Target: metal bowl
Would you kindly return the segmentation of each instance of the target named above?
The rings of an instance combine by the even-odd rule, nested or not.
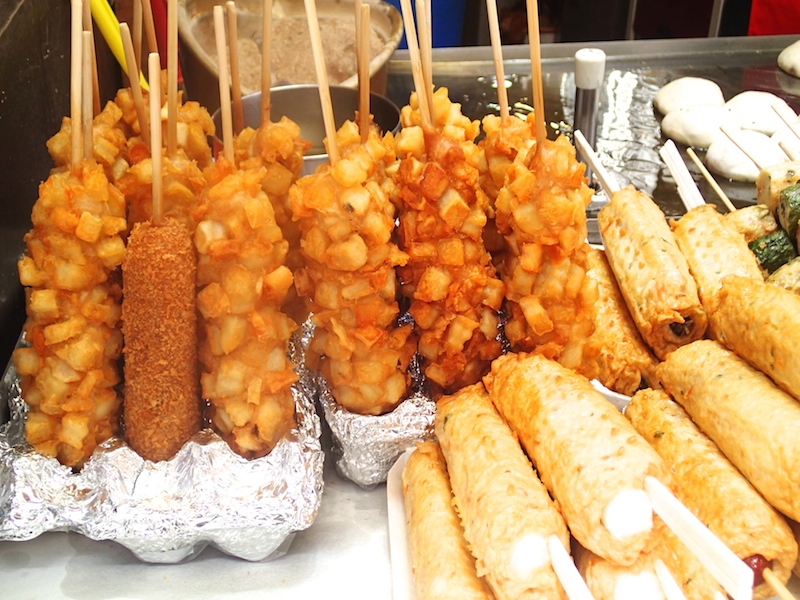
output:
[[[285,115],[299,125],[302,137],[312,143],[312,148],[304,155],[303,175],[313,173],[319,165],[327,161],[328,157],[324,145],[325,132],[318,85],[293,85],[272,88],[270,94],[271,107],[270,111],[271,121],[276,122]],[[357,89],[341,86],[330,86],[330,92],[335,122],[337,130],[347,120],[354,120],[359,102]],[[400,128],[400,110],[393,102],[384,96],[373,92],[370,96],[370,111],[377,126],[383,131],[397,133]],[[261,93],[257,92],[242,98],[244,126],[257,128],[260,121],[260,111]],[[216,128],[215,149],[221,149],[221,112],[218,108],[212,117]]]
[[[188,97],[199,102],[213,113],[219,106],[218,69],[216,59],[210,56],[215,52],[214,42],[203,37],[199,24],[210,21],[214,5],[224,4],[223,0],[184,0],[178,4],[178,27],[181,46],[181,60],[184,83]],[[381,52],[371,60],[369,69],[371,89],[380,94],[386,93],[388,73],[388,63],[403,35],[402,17],[393,5],[379,0],[364,0],[370,3],[372,29],[385,41]],[[237,0],[238,36],[240,40],[248,38],[260,41],[262,0]],[[317,0],[317,10],[320,18],[331,16],[345,16],[355,18],[355,5],[353,0]],[[273,21],[286,17],[305,16],[303,0],[276,0],[273,4]],[[330,83],[352,88],[357,87],[357,76],[353,75],[342,82],[332,81]],[[285,85],[304,83],[296,81],[280,82],[272,85]],[[296,49],[311,54],[310,46]],[[258,90],[242,90],[247,94]]]

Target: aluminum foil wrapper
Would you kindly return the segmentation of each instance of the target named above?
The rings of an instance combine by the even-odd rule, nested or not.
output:
[[[37,454],[24,441],[24,425],[27,407],[20,394],[19,379],[11,364],[3,378],[0,400],[9,402],[10,420],[0,427],[0,540],[28,540],[50,530],[73,530],[95,540],[113,540],[129,548],[142,562],[175,563],[194,557],[210,544],[233,556],[252,561],[278,558],[287,552],[295,532],[308,528],[316,517],[323,489],[323,455],[320,442],[320,420],[315,410],[316,378],[298,366],[300,378],[293,388],[297,426],[265,457],[251,461],[234,454],[223,440],[209,429],[196,434],[171,460],[154,463],[142,459],[117,437],[101,445],[77,474],[54,459]],[[304,344],[299,336],[293,340],[291,352],[295,365],[303,365]]]
[[[386,481],[390,469],[400,455],[418,442],[433,438],[433,425],[436,408],[433,400],[424,392],[419,362],[415,359],[410,366],[414,392],[390,412],[380,416],[362,415],[350,412],[336,402],[324,377],[319,375],[319,400],[326,423],[330,427],[332,442],[332,453],[337,473],[364,488],[370,489]]]

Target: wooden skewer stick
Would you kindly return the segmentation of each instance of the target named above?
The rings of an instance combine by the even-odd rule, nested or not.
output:
[[[495,73],[496,77],[498,101],[500,109],[501,123],[505,125],[508,119],[509,115],[508,94],[505,85],[505,77],[502,50],[502,42],[500,32],[497,5],[496,0],[486,0],[487,12]]]
[[[228,39],[231,81],[233,104],[233,119],[234,133],[238,134],[244,127],[242,100],[242,93],[240,77],[238,46],[238,33],[237,12],[234,0],[230,0],[226,2],[227,16]]]
[[[143,28],[143,17],[141,0],[134,0],[132,8],[132,43],[134,51],[135,62],[136,66],[141,64],[141,51]],[[129,63],[130,61],[126,59],[126,63]]]
[[[151,4],[150,0],[137,0],[141,2],[144,27],[149,53],[158,53],[159,50],[155,31],[155,27]],[[158,69],[160,72],[160,63]]]
[[[100,110],[99,80],[96,56],[96,50],[94,42],[93,23],[90,4],[87,0],[83,5],[83,30],[90,33],[89,41],[90,49],[90,56],[88,66],[91,73],[91,86],[88,91],[92,98],[92,116],[99,114]]]
[[[595,152],[579,129],[574,132],[574,138],[575,144],[585,161],[589,164],[601,186],[609,199],[617,192],[621,189],[617,182],[606,169]]]
[[[730,212],[734,212],[736,208],[728,197],[702,162],[692,148],[687,148],[687,153],[690,158],[698,168],[703,176],[712,188],[717,194]]]
[[[425,88],[426,101],[431,112],[432,119],[434,119],[433,110],[432,47],[432,36],[430,16],[430,0],[415,0],[416,5],[417,23],[419,34],[419,41],[422,71]]]
[[[82,21],[83,15],[82,0],[71,0],[71,49],[70,72],[70,106],[71,128],[71,165],[74,169],[81,161],[83,149],[81,119],[82,121]]]
[[[426,86],[423,75],[419,48],[410,0],[401,0],[402,13],[406,35],[407,43],[412,69],[412,74],[417,95],[421,121],[423,128],[428,129],[433,127],[432,115],[427,100],[427,95],[424,90]]]
[[[662,147],[659,152],[676,182],[680,196],[683,201],[687,211],[705,204],[705,201],[686,166],[677,148],[672,140],[668,140]]]
[[[328,154],[331,166],[335,166],[339,159],[339,150],[336,135],[336,129],[326,67],[324,58],[315,0],[305,0],[305,4],[316,72],[326,134]]]
[[[541,147],[540,142],[547,138],[544,111],[543,86],[541,66],[540,34],[539,27],[538,4],[537,0],[526,0],[531,65],[532,73],[532,91],[535,117],[537,144],[537,153]]]
[[[262,56],[261,65],[261,124],[264,125],[270,122],[271,101],[271,70],[272,4],[272,0],[264,0],[262,11]]]
[[[796,152],[787,144],[783,141],[778,143],[779,146],[784,152],[792,161],[796,161],[800,160],[800,155]]]
[[[220,104],[223,139],[223,155],[231,164],[235,163],[233,143],[233,132],[231,112],[231,106],[229,77],[226,56],[225,28],[223,10],[222,5],[215,5],[213,11],[215,30],[215,38],[218,61]]]
[[[148,67],[150,94],[149,96],[150,114],[151,157],[152,165],[152,213],[151,222],[156,225],[160,225],[163,218],[162,141],[161,116],[161,78],[160,59],[158,53],[154,52],[149,54],[148,61]]]
[[[754,576],[753,571],[713,534],[681,503],[673,495],[662,483],[652,476],[647,476],[644,483],[654,511],[699,560],[710,573],[730,595],[735,600],[752,600],[752,591]]]
[[[578,572],[574,562],[556,535],[550,535],[547,540],[548,549],[552,566],[569,600],[594,600],[585,582]]]
[[[785,106],[776,102],[770,106],[773,110],[784,123],[795,137],[800,141],[800,133],[795,127],[797,119],[797,115],[793,113],[793,111]]]
[[[358,48],[359,78],[359,124],[361,139],[361,144],[366,143],[369,134],[370,118],[370,82],[369,73],[370,51],[370,35],[371,31],[370,12],[370,5],[365,3],[361,6],[361,10],[358,25],[360,32],[357,38],[359,44]]]
[[[92,94],[92,79],[88,76],[91,72],[92,52],[92,33],[87,31],[83,31],[82,36],[82,72],[84,76],[82,80],[82,115],[83,137],[83,158],[90,159],[93,157],[93,110],[91,98]]]
[[[654,563],[654,570],[667,600],[686,600],[686,597],[678,584],[662,560],[659,557]]]
[[[779,580],[771,569],[765,568],[762,573],[762,575],[765,581],[772,589],[781,600],[796,600],[795,596],[787,589],[783,583]]]
[[[131,91],[138,120],[142,140],[149,148],[150,144],[149,116],[145,106],[139,78],[134,77],[130,79]],[[139,73],[139,64],[136,60],[134,52],[134,45],[131,39],[131,33],[126,23],[120,23],[120,32],[122,40],[126,63],[133,66],[133,72]]]
[[[170,159],[174,159],[177,153],[177,131],[178,109],[178,45],[177,22],[177,0],[167,0],[167,31],[168,35],[167,50],[167,116],[167,155]]]

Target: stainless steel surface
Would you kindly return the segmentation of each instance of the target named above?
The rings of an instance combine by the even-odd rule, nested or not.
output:
[[[578,130],[582,132],[590,146],[594,148],[596,144],[598,120],[599,118],[599,106],[600,90],[596,89],[588,89],[576,88],[573,130]],[[592,177],[591,169],[587,164],[586,175],[591,185]],[[581,153],[578,151],[578,159],[583,160]]]
[[[607,54],[605,84],[600,101],[598,149],[604,164],[618,170],[637,185],[651,193],[669,217],[682,214],[683,210],[674,182],[666,173],[657,151],[664,141],[659,130],[660,115],[652,109],[652,97],[662,85],[678,77],[692,75],[717,81],[727,99],[746,88],[769,91],[785,99],[796,112],[800,106],[800,80],[785,74],[777,66],[777,57],[781,50],[797,40],[799,36],[769,36],[763,37],[712,38],[667,40],[592,42],[590,46],[602,49]],[[434,49],[434,84],[449,88],[451,99],[461,102],[464,113],[474,119],[499,111],[496,99],[496,83],[489,47],[451,49]],[[571,133],[574,108],[574,53],[588,44],[570,43],[542,45],[542,64],[546,117],[551,138],[557,132]],[[532,105],[530,65],[527,46],[504,47],[506,82],[510,104],[516,113],[527,113]],[[408,95],[413,86],[407,52],[399,50],[390,64],[388,95],[400,106],[408,102]],[[756,197],[754,185],[721,180],[720,185],[738,206],[752,203]],[[701,190],[706,199],[724,208],[708,185],[700,180]],[[687,164],[698,182],[701,175],[688,159]]]

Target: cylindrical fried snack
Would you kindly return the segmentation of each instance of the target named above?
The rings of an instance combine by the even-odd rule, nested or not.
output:
[[[773,507],[792,518],[800,518],[800,435],[800,405],[790,396],[779,389],[763,374],[714,341],[700,340],[677,350],[657,367],[657,374],[665,389],[686,411],[701,430],[716,443],[725,455]]]
[[[415,349],[410,324],[399,326],[395,267],[406,263],[408,256],[391,241],[395,225],[395,208],[390,199],[392,181],[384,171],[394,163],[394,141],[391,132],[382,137],[376,128],[371,131],[365,144],[361,143],[357,126],[349,120],[336,132],[341,158],[335,165],[320,168],[315,174],[301,178],[290,190],[293,219],[298,222],[302,236],[301,248],[306,267],[294,273],[298,292],[309,299],[316,327],[310,355],[322,358],[321,369],[337,402],[350,411],[376,415],[392,410],[405,396],[410,382],[408,366]]]
[[[595,331],[593,335],[594,343],[599,347],[597,379],[606,387],[623,394],[631,395],[642,386],[643,382],[655,386],[655,367],[657,361],[642,339],[632,320],[629,312],[603,251],[592,247],[587,254],[587,273],[597,284],[597,301],[595,305]]]
[[[723,280],[717,309],[711,316],[712,326],[722,343],[772,378],[777,384],[796,398],[800,399],[800,313],[800,296],[787,290],[765,282],[731,275]]]
[[[507,354],[495,360],[486,381],[492,401],[518,437],[540,474],[542,480],[558,502],[573,535],[582,545],[602,557],[622,565],[631,565],[642,552],[652,548],[655,527],[652,508],[644,484],[646,477],[651,476],[669,484],[669,474],[658,455],[611,403],[595,390],[588,380],[555,362],[538,355],[527,354]]]
[[[52,174],[39,188],[39,196],[32,210],[32,230],[26,234],[27,255],[18,262],[20,281],[26,288],[26,307],[25,340],[32,345],[14,350],[13,359],[21,379],[22,395],[29,407],[25,425],[26,439],[38,453],[54,457],[67,466],[80,467],[91,455],[97,445],[118,432],[120,403],[115,387],[119,382],[118,359],[123,345],[119,326],[121,293],[117,270],[126,252],[121,234],[126,230],[124,197],[108,182],[101,166],[85,159],[75,169]]]
[[[573,551],[579,571],[584,578],[595,600],[645,600],[649,598],[663,600],[664,596],[661,584],[655,570],[655,562],[660,558],[688,600],[720,600],[726,597],[714,578],[688,549],[666,526],[659,528],[657,544],[651,552],[641,554],[633,565],[625,567],[609,562],[577,544],[573,543]]]
[[[124,367],[125,381],[123,415],[126,441],[143,458],[154,461],[170,459],[201,426],[200,398],[198,389],[197,342],[195,307],[195,282],[196,260],[192,242],[185,226],[173,220],[167,220],[157,226],[148,222],[137,224],[130,234],[123,269],[124,300],[122,310],[125,363]]]
[[[648,196],[630,186],[614,194],[609,203],[600,210],[598,220],[607,258],[636,325],[645,340],[662,361],[669,352],[682,345],[702,337],[707,327],[707,315],[699,299],[695,282],[660,209]]]
[[[428,440],[419,445],[409,458],[402,475],[402,483],[407,525],[409,547],[415,584],[415,596],[420,600],[490,600],[494,598],[484,579],[477,575],[475,559],[467,546],[462,525],[453,503],[453,498],[444,457],[437,442]]]
[[[556,535],[565,547],[569,549],[569,535],[564,520],[509,429],[492,405],[482,384],[477,383],[439,401],[435,421],[435,432],[445,456],[456,505],[464,526],[465,536],[477,560],[478,574],[484,576],[498,599],[549,599],[566,598],[550,562],[547,541],[551,535]]]
[[[508,252],[499,270],[506,288],[506,305],[510,315],[504,331],[514,350],[539,353],[591,378],[596,375],[598,348],[591,336],[595,329],[594,310],[597,294],[595,280],[586,277],[587,230],[585,210],[592,197],[584,176],[585,166],[576,160],[575,148],[562,136],[555,140],[532,140],[519,151],[496,200],[497,230],[506,237]]]
[[[707,313],[711,314],[715,309],[717,296],[724,276],[734,274],[758,280],[763,280],[759,266],[754,255],[747,246],[742,236],[733,232],[725,225],[721,216],[714,205],[705,204],[690,210],[676,222],[672,223],[674,237],[687,262],[691,273],[697,285],[699,296]]]
[[[754,591],[755,598],[764,598],[772,595],[772,588],[762,581],[762,567],[769,567],[782,582],[786,583],[797,558],[797,544],[786,522],[764,499],[724,456],[717,446],[700,431],[681,407],[671,400],[665,392],[658,390],[642,390],[634,396],[625,411],[625,415],[639,432],[657,451],[673,474],[676,487],[676,496],[719,538],[738,556],[754,569],[756,585]]]
[[[281,311],[280,307],[292,283],[292,274],[284,264],[288,245],[276,223],[271,202],[260,186],[265,169],[237,170],[221,157],[212,168],[207,169],[209,185],[195,214],[198,221],[194,239],[198,254],[197,279],[197,307],[202,317],[200,355],[203,371],[201,378],[203,397],[210,401],[208,416],[212,425],[237,453],[249,458],[256,458],[267,454],[294,424],[294,402],[290,386],[297,380],[293,365],[287,356],[287,342],[296,328],[295,322]]]

